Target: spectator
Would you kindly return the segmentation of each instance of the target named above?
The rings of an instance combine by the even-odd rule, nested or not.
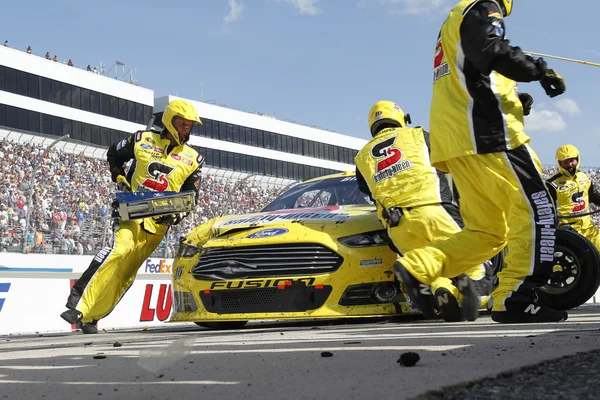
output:
[[[87,66],[87,71],[91,72],[92,70],[90,65]]]
[[[51,57],[49,53],[48,51],[45,55],[45,57],[48,61],[49,59],[50,61]]]
[[[8,40],[5,40],[4,45],[6,47],[8,47]]]
[[[0,241],[7,244],[0,246],[10,251],[22,251],[23,243],[18,243],[24,236],[24,227],[26,223],[28,185],[18,185],[24,181],[28,181],[34,165],[37,165],[36,186],[32,198],[30,227],[34,234],[35,251],[59,254],[62,244],[64,252],[71,246],[71,254],[81,252],[77,243],[81,243],[84,254],[94,254],[102,247],[110,244],[112,226],[111,219],[111,202],[115,195],[106,161],[86,157],[82,154],[68,154],[57,148],[45,153],[40,145],[22,144],[0,138]],[[258,211],[278,194],[282,187],[275,186],[265,187],[253,181],[235,181],[207,175],[202,179],[197,210],[180,224],[171,228],[168,251],[173,252],[177,246],[178,240],[192,228],[216,216],[233,213],[242,214]],[[164,244],[160,251],[155,256],[163,256]],[[40,241],[48,244],[39,246]],[[590,175],[597,179],[600,175]]]
[[[56,54],[55,56],[54,54],[53,61],[58,62],[59,61]]]
[[[27,50],[26,50],[28,54],[32,54],[32,50],[31,46],[28,46]]]
[[[84,253],[84,247],[80,241],[79,240],[76,244],[76,249],[75,254],[79,255],[83,255]]]
[[[71,59],[69,59],[67,65],[69,66],[73,66],[73,63]]]

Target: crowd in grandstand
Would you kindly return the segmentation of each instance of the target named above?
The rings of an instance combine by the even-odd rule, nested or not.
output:
[[[92,254],[112,240],[111,225],[111,203],[115,193],[115,186],[111,181],[106,161],[52,149],[46,154],[41,146],[4,140],[0,140],[0,251],[22,251],[24,234],[27,224],[27,207],[30,190],[29,183],[34,166],[37,166],[26,251],[64,254]],[[206,175],[202,181],[197,210],[172,229],[169,235],[168,255],[172,255],[179,238],[193,226],[219,215],[235,213],[240,214],[258,211],[279,193],[281,186],[264,186],[254,180],[243,180],[234,181],[214,176]],[[158,251],[164,251],[163,245]]]
[[[23,251],[63,254],[93,254],[112,239],[111,224],[111,203],[115,193],[115,185],[111,181],[106,161],[55,150],[45,153],[41,146],[4,140],[0,141],[0,251]],[[179,240],[189,229],[218,215],[251,213],[258,211],[276,196],[282,189],[281,185],[265,186],[252,179],[231,180],[205,174],[200,187],[197,210],[172,229],[168,237],[168,244],[163,244],[158,250],[159,254],[173,255]],[[22,243],[27,225],[27,209],[31,175],[37,165],[30,217],[29,231],[26,236],[27,244]],[[600,185],[600,169],[585,169],[595,184]],[[547,178],[557,172],[557,168],[544,168],[544,174]],[[600,226],[600,217],[596,214],[593,219]]]

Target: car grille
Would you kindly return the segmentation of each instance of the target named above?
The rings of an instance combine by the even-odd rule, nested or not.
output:
[[[237,309],[245,306],[266,305],[271,305],[279,289],[275,288],[271,288],[269,289],[248,290],[242,291],[226,291],[222,292],[220,297],[221,301],[221,307],[224,309]]]
[[[199,293],[202,303],[208,312],[219,314],[252,313],[262,313],[303,312],[317,309],[323,305],[331,293],[333,287],[325,285],[318,288],[301,283],[297,283],[281,288],[238,289],[230,290],[206,290]]]
[[[204,249],[197,264],[192,270],[192,274],[198,279],[206,280],[237,279],[264,277],[310,275],[331,273],[341,266],[343,259],[339,254],[321,245],[307,243],[309,244],[289,244],[256,246],[209,248]]]

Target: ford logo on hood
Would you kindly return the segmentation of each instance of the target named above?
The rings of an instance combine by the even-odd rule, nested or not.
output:
[[[282,228],[271,228],[269,229],[265,229],[254,233],[249,235],[247,238],[253,239],[254,238],[264,238],[276,236],[284,234],[288,232],[288,229]]]

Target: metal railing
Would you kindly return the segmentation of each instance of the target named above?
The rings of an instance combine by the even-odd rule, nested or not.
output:
[[[26,143],[34,145],[46,146],[54,141],[58,137],[54,136],[35,133],[35,135],[29,132],[7,127],[0,126],[0,140],[5,139],[8,141],[13,141],[19,143]],[[84,156],[96,159],[106,159],[107,148],[99,147],[71,140],[72,141],[58,143],[54,146],[55,150],[61,150],[66,153],[73,154],[83,154]]]

